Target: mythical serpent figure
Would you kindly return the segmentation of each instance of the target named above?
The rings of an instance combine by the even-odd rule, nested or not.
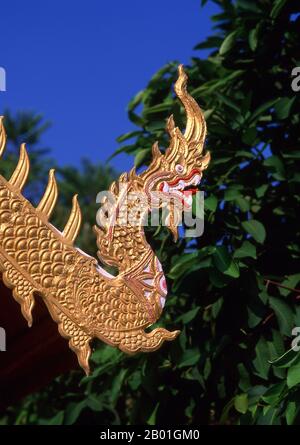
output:
[[[12,289],[15,300],[20,304],[22,313],[30,327],[32,323],[32,312],[35,302],[35,294],[40,295],[45,303],[53,320],[58,324],[59,333],[69,341],[69,346],[77,355],[79,364],[89,374],[90,341],[95,337],[127,353],[154,351],[166,340],[173,340],[180,331],[171,332],[160,327],[148,332],[144,331],[161,316],[167,293],[162,266],[147,242],[144,234],[143,219],[150,210],[151,194],[158,190],[164,194],[184,197],[186,186],[197,186],[210,159],[209,153],[203,154],[206,129],[205,119],[197,103],[186,91],[187,77],[182,66],[179,66],[179,76],[174,88],[186,111],[187,121],[184,134],[175,126],[172,116],[168,119],[167,130],[170,135],[170,144],[164,155],[160,151],[156,142],[153,147],[153,159],[148,168],[139,175],[132,169],[129,174],[122,174],[118,180],[111,185],[110,191],[115,197],[115,211],[104,227],[95,227],[99,258],[105,263],[118,268],[118,274],[114,276],[105,271],[96,260],[75,247],[74,242],[81,226],[81,210],[74,195],[71,215],[62,233],[48,221],[56,203],[58,192],[54,174],[54,170],[50,170],[47,188],[38,206],[34,208],[22,195],[22,189],[25,184],[29,170],[29,160],[24,143],[21,147],[18,165],[8,182],[0,175],[0,265],[5,285]],[[137,224],[118,224],[120,214],[119,210],[123,197],[121,189],[125,185],[129,192],[144,192],[149,199],[141,209]],[[6,137],[3,122],[0,118],[0,155],[4,152]],[[168,227],[175,233],[176,229],[171,219]]]

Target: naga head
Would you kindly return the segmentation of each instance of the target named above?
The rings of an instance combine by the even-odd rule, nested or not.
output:
[[[203,170],[206,169],[210,161],[210,152],[203,153],[206,134],[206,123],[203,113],[197,103],[188,93],[186,88],[187,82],[187,77],[182,65],[179,65],[178,71],[179,75],[175,85],[175,93],[182,103],[186,112],[187,120],[185,130],[183,134],[178,127],[176,127],[172,116],[170,116],[167,122],[167,130],[170,136],[170,144],[165,153],[161,153],[157,143],[153,144],[152,151],[153,159],[147,170],[142,173],[140,177],[143,181],[143,188],[149,197],[155,192],[160,192],[168,198],[183,203],[186,208],[191,207],[192,201],[191,191],[196,189],[201,180]],[[176,238],[177,236],[177,228],[170,222],[169,227]]]

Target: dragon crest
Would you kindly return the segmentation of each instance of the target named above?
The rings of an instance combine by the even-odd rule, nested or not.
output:
[[[115,277],[103,269],[95,258],[88,256],[73,244],[80,229],[82,216],[76,195],[74,199],[70,216],[63,232],[58,231],[49,221],[56,202],[58,192],[54,171],[50,169],[48,185],[39,205],[35,208],[21,194],[29,172],[29,160],[25,145],[21,144],[19,161],[9,181],[0,176],[0,268],[5,285],[12,289],[15,300],[20,304],[22,313],[30,327],[32,323],[32,312],[35,302],[35,295],[41,296],[47,307],[52,318],[58,325],[59,333],[69,341],[69,346],[77,355],[79,364],[89,374],[90,341],[95,337],[127,353],[145,352],[157,350],[165,340],[172,340],[180,333],[159,327],[149,332],[144,331],[160,317],[167,295],[166,282],[161,265],[144,236],[143,219],[151,209],[151,195],[157,191],[184,200],[187,187],[199,185],[202,173],[211,159],[209,153],[203,154],[206,131],[205,119],[198,105],[186,90],[187,76],[180,64],[178,80],[175,85],[175,91],[186,111],[187,121],[184,135],[175,125],[172,116],[167,120],[167,130],[170,136],[170,145],[164,154],[160,152],[157,142],[152,149],[153,159],[148,168],[139,175],[132,169],[129,174],[122,174],[118,180],[111,185],[110,191],[116,199],[114,216],[103,226],[94,228],[97,238],[98,254],[101,261],[117,268],[118,273]],[[144,192],[149,199],[140,208],[137,224],[118,224],[121,217],[122,189],[124,185],[131,192]],[[0,123],[0,155],[4,152],[6,137],[2,117]],[[168,226],[176,237],[177,228],[171,216]]]

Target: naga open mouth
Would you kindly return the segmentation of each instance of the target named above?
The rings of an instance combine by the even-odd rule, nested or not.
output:
[[[189,175],[185,177],[181,178],[177,178],[173,181],[169,182],[165,181],[160,184],[160,191],[175,197],[182,201],[185,207],[190,208],[192,205],[192,195],[198,191],[197,185],[198,186],[201,180],[202,174],[198,169],[193,169]]]

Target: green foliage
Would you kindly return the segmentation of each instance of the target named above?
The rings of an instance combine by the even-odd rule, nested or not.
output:
[[[291,350],[292,328],[299,325],[300,313],[296,293],[289,289],[297,286],[299,281],[299,226],[297,211],[299,204],[300,111],[299,98],[291,89],[291,70],[296,65],[300,47],[298,28],[300,20],[291,21],[291,14],[300,12],[299,4],[282,0],[232,1],[215,0],[222,11],[211,19],[215,22],[215,34],[195,48],[211,48],[212,52],[207,61],[195,56],[187,69],[190,80],[189,90],[205,110],[208,127],[207,148],[212,152],[212,161],[201,187],[206,193],[204,235],[194,241],[183,239],[174,244],[168,231],[158,229],[152,243],[166,271],[170,292],[161,324],[183,331],[178,339],[152,354],[129,357],[105,345],[99,345],[93,356],[94,374],[83,378],[81,372],[58,378],[49,388],[26,399],[7,413],[6,422],[25,423],[76,424],[124,424],[189,423],[290,424],[299,423],[300,389],[300,354]],[[172,98],[170,92],[176,77],[177,61],[166,65],[155,74],[145,89],[137,94],[128,106],[129,119],[137,126],[135,131],[120,137],[121,151],[136,155],[136,165],[150,161],[150,146],[157,138],[162,148],[169,144],[164,130],[166,117],[173,113],[178,126],[184,128],[184,115],[179,103]],[[268,284],[266,280],[281,283],[288,288]],[[66,184],[71,183],[71,176],[66,178]]]

